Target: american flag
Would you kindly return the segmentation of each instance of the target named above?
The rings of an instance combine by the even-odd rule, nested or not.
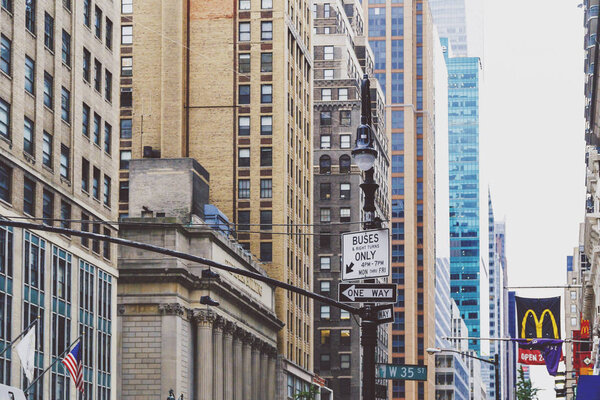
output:
[[[81,342],[79,341],[76,345],[71,351],[62,361],[62,362],[69,371],[71,376],[75,383],[77,389],[82,392],[84,391],[83,368],[81,357]]]

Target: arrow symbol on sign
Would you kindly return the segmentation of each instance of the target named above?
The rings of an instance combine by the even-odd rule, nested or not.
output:
[[[353,268],[354,264],[352,261],[350,264],[346,265],[346,274],[352,273],[353,272]]]
[[[344,295],[350,299],[352,301],[356,300],[355,299],[354,292],[355,294],[355,286],[353,285],[351,286],[343,292],[343,296]]]

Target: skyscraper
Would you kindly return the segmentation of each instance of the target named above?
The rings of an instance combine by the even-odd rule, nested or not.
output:
[[[384,91],[386,100],[386,122],[387,134],[391,137],[392,169],[391,187],[392,207],[392,281],[398,285],[399,295],[394,312],[395,320],[392,326],[392,351],[392,363],[397,364],[427,364],[426,360],[433,361],[433,357],[426,354],[425,349],[435,344],[435,298],[434,271],[435,267],[434,202],[434,84],[433,65],[435,40],[428,2],[417,0],[400,2],[387,0],[383,1],[362,1],[367,21],[369,42],[373,51],[375,75]],[[392,399],[430,399],[434,392],[434,370],[430,368],[427,382],[401,381],[392,381]]]
[[[16,1],[1,1],[0,17],[0,212],[3,217],[117,236],[116,226],[111,223],[117,216],[116,186],[118,141],[112,130],[117,126],[118,102],[115,79],[118,68],[115,28],[119,23],[117,3],[107,0],[85,1]],[[36,378],[82,334],[82,359],[85,392],[100,400],[116,399],[116,342],[113,338],[116,318],[116,263],[115,246],[98,241],[58,234],[1,227],[0,233],[0,340],[5,346],[38,317],[35,365]],[[28,394],[31,400],[49,399],[66,400],[78,397],[65,366],[59,363],[37,382]],[[0,383],[25,388],[30,384],[21,373],[21,365],[14,351],[4,353],[0,358]]]
[[[132,99],[133,112],[124,119],[132,119],[131,137],[123,151],[131,151],[131,158],[166,158],[189,157],[196,159],[210,174],[210,201],[237,224],[237,239],[245,249],[258,257],[270,277],[312,291],[312,189],[312,67],[312,15],[308,1],[290,2],[264,0],[192,1],[136,1],[126,10],[131,13],[123,18],[121,42],[130,44],[128,51],[132,58],[132,87],[122,87],[122,99]],[[276,313],[286,326],[278,333],[278,352],[283,355],[284,384],[293,391],[304,388],[309,383],[313,364],[313,338],[312,301],[282,290],[276,293]],[[122,162],[122,175],[126,181],[126,163]]]

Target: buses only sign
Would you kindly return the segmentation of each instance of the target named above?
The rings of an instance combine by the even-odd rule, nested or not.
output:
[[[389,229],[381,229],[379,230],[371,230],[342,234],[342,280],[349,280],[366,279],[389,276]]]

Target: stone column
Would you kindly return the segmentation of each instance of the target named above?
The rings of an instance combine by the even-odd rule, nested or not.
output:
[[[196,368],[196,398],[199,400],[213,400],[213,390],[212,386],[213,378],[213,324],[215,320],[215,314],[209,310],[197,310],[194,314],[197,325],[197,345]]]
[[[251,372],[252,380],[252,400],[263,400],[259,397],[260,395],[260,350],[262,346],[262,341],[258,338],[254,338],[252,345],[252,374]]]
[[[236,328],[236,324],[230,321],[227,321],[224,326],[223,349],[224,368],[223,383],[224,400],[234,400],[234,381],[233,377],[234,373],[233,369],[236,368],[233,361],[233,335]],[[238,365],[237,368],[242,367]]]
[[[243,376],[244,366],[243,362],[242,351],[242,339],[244,332],[242,328],[238,327],[235,330],[233,338],[233,359],[234,364],[233,368],[234,380],[233,386],[234,390],[234,395],[233,393],[234,400],[243,400],[243,383],[244,385]]]
[[[181,347],[184,339],[182,333],[183,323],[183,319],[186,309],[181,305],[177,303],[166,303],[159,304],[158,308],[161,314],[162,321],[160,330],[161,359],[160,386],[164,388],[170,388],[174,389],[176,393],[185,393],[186,397],[189,394],[188,387],[182,387],[182,373],[186,373],[182,369],[183,356],[181,351]]]
[[[218,315],[213,326],[213,400],[223,400],[223,331],[225,320]]]
[[[268,359],[268,352],[270,347],[267,343],[263,342],[261,347],[260,360],[260,388],[261,398],[266,398],[267,394],[268,370],[268,365],[267,367]]]
[[[243,393],[242,400],[253,400],[252,395],[252,376],[251,353],[251,344],[253,340],[253,335],[245,331],[243,338],[243,347],[242,351],[243,355]]]
[[[277,349],[271,346],[269,352],[268,365],[267,376],[268,374],[267,389],[267,400],[275,400],[276,392],[276,388],[277,376],[276,371]]]

